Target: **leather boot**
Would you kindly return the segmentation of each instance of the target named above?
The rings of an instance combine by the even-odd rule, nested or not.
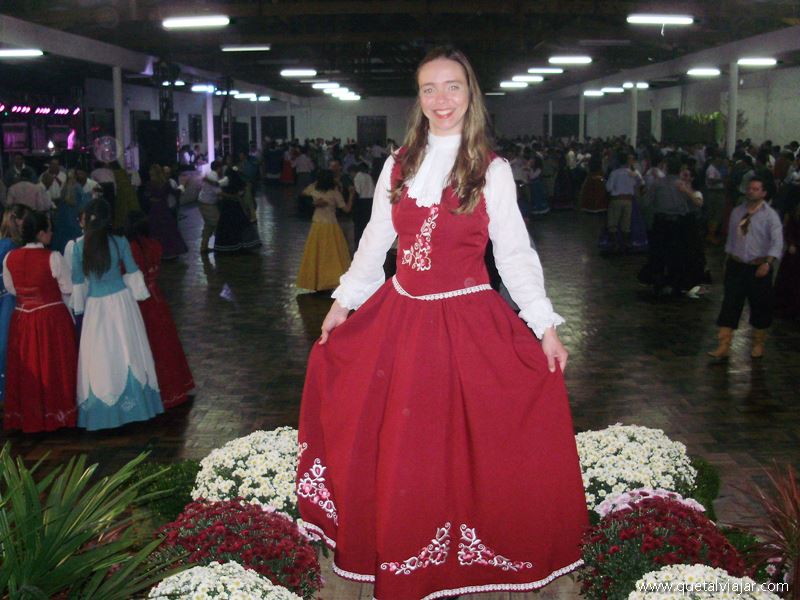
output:
[[[751,357],[756,359],[764,357],[764,346],[767,336],[767,329],[753,329],[752,344]]]
[[[733,336],[733,329],[729,327],[719,327],[718,337],[719,343],[717,349],[706,354],[709,356],[716,359],[723,359],[728,357]]]

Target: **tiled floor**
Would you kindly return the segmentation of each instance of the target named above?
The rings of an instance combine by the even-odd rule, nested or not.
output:
[[[777,322],[767,346],[767,358],[755,365],[750,361],[747,330],[736,337],[734,357],[728,364],[711,365],[703,353],[715,345],[715,319],[722,295],[719,284],[703,299],[656,300],[636,282],[635,275],[643,260],[640,256],[605,258],[598,256],[595,242],[600,223],[598,217],[572,211],[551,214],[533,223],[532,230],[543,262],[550,298],[568,322],[559,331],[572,356],[566,373],[577,430],[594,429],[618,422],[659,428],[720,468],[724,486],[716,509],[725,522],[757,519],[758,515],[744,490],[763,481],[761,468],[773,462],[800,464],[800,323]],[[201,257],[197,251],[201,221],[195,206],[184,207],[181,228],[192,250],[176,261],[164,264],[161,285],[169,298],[197,385],[195,401],[148,422],[93,434],[75,430],[36,435],[4,434],[16,451],[30,461],[49,453],[49,464],[84,451],[108,470],[148,448],[156,459],[200,458],[228,440],[262,428],[296,424],[307,355],[331,300],[317,295],[297,296],[294,281],[309,223],[298,219],[290,191],[275,187],[259,200],[259,225],[264,246],[255,255]],[[332,580],[325,599],[372,597],[367,590]],[[718,248],[708,253],[713,273],[719,280],[722,254]],[[554,598],[571,596],[564,587]],[[505,593],[490,598],[510,598]]]

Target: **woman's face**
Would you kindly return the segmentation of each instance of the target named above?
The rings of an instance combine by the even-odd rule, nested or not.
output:
[[[438,136],[457,135],[462,132],[465,114],[469,106],[469,92],[466,75],[463,68],[458,62],[444,58],[438,58],[424,65],[419,72],[419,98],[423,114],[427,117],[431,133]]]

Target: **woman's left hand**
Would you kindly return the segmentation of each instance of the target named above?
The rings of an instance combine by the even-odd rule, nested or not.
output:
[[[554,373],[556,369],[556,363],[557,361],[563,373],[567,365],[568,353],[558,336],[554,327],[550,327],[545,330],[542,340],[542,350],[547,358],[549,371]]]

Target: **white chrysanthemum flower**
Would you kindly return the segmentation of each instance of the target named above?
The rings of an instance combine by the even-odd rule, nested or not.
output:
[[[747,577],[739,578],[730,575],[724,570],[700,564],[693,565],[670,565],[648,573],[636,582],[634,591],[629,594],[628,600],[682,600],[688,598],[695,600],[722,600],[726,599],[751,600],[780,600],[778,596],[764,589],[755,581]]]
[[[659,488],[672,491],[687,493],[693,488],[697,474],[691,463],[684,444],[670,440],[663,431],[639,426],[625,426],[617,424],[599,431],[580,432],[576,437],[583,482],[587,495],[587,505],[594,511],[609,495],[616,496],[635,488]]]
[[[237,563],[231,562],[222,564],[213,562],[206,566],[198,566],[166,578],[149,592],[148,600],[164,600],[176,598],[189,598],[193,600],[262,600],[302,600],[302,598],[285,588],[274,584],[254,571],[246,569]]]

